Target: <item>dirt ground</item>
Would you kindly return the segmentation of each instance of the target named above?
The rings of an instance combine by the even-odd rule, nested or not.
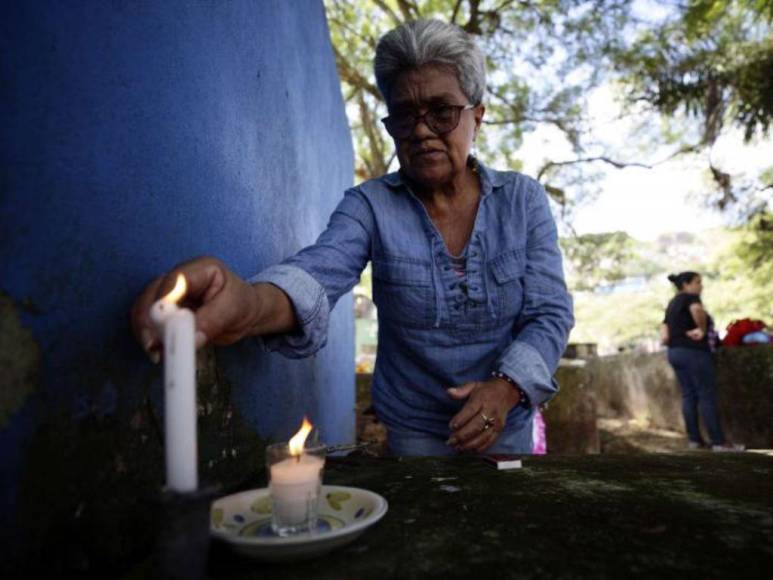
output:
[[[641,422],[634,420],[599,418],[597,422],[600,438],[601,454],[632,454],[681,452],[687,450],[687,439],[683,433],[662,429],[653,428]]]

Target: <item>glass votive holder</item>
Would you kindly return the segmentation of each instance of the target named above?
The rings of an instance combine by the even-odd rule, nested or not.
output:
[[[300,455],[292,455],[287,443],[278,443],[266,447],[266,459],[269,478],[269,490],[273,505],[271,527],[275,534],[284,537],[312,531],[317,527],[318,506],[325,460],[326,448],[322,445],[305,448]]]

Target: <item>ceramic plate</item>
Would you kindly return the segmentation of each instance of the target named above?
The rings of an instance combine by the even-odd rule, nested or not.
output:
[[[211,509],[211,533],[213,537],[228,543],[232,549],[241,554],[265,560],[276,561],[315,557],[351,542],[384,516],[388,508],[387,501],[378,494],[358,488],[323,485],[320,499],[318,528],[313,532],[290,537],[279,537],[273,534],[270,527],[272,504],[267,488],[251,490],[221,498],[213,502]]]

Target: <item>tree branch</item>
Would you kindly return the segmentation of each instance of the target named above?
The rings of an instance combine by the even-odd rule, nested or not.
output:
[[[730,175],[719,168],[709,161],[709,168],[713,178],[722,193],[722,197],[716,202],[720,210],[724,210],[728,206],[738,201],[737,197],[733,191],[732,186],[732,179]]]
[[[382,96],[378,88],[361,75],[355,68],[351,66],[335,45],[333,46],[336,62],[341,79],[345,82],[369,93],[380,101],[383,100]]]
[[[389,166],[391,166],[392,162],[396,158],[397,154],[396,150],[392,152],[392,153],[387,161],[385,165],[385,169],[388,170]],[[770,187],[773,187],[772,183]]]
[[[500,5],[496,7],[492,10],[489,12],[495,12],[495,13],[500,11],[512,4],[514,4],[516,0],[504,0]],[[532,3],[526,2],[521,2],[521,4],[527,4],[530,8],[531,4]]]
[[[373,49],[375,50],[377,43],[376,39],[372,37],[364,35],[350,26],[346,23],[342,21],[335,17],[330,17],[329,21],[339,27],[354,35],[360,39]]]
[[[480,0],[469,0],[470,12],[470,16],[467,23],[463,27],[465,31],[471,34],[480,35],[482,31],[480,24],[480,12],[479,10]]]
[[[558,162],[554,161],[547,161],[540,169],[537,175],[537,179],[540,180],[547,171],[553,167],[571,165],[584,163],[603,162],[613,166],[616,168],[621,169],[629,167],[638,167],[650,169],[654,166],[636,162],[625,162],[617,161],[605,156],[596,156],[594,157],[590,157]]]
[[[368,106],[362,91],[359,95],[358,102],[363,129],[369,146],[370,160],[366,163],[371,174],[369,177],[374,177],[386,173],[387,166],[384,159],[384,141],[381,133],[376,125],[377,121],[373,118],[373,112]]]
[[[698,151],[703,148],[703,143],[688,145],[684,146],[660,160],[651,164],[647,164],[638,162],[628,162],[618,161],[605,156],[597,156],[558,162],[552,161],[547,162],[539,169],[537,176],[538,181],[549,169],[558,166],[563,166],[583,163],[602,162],[609,164],[618,169],[623,169],[629,167],[638,167],[648,169],[652,169],[673,159],[681,155]]]
[[[685,145],[661,160],[654,163],[652,167],[657,166],[667,162],[681,155],[689,153],[694,153],[699,151],[704,148],[705,144],[702,142],[696,144],[690,145]]]
[[[491,125],[497,125],[516,124],[524,122],[542,123],[546,123],[558,125],[561,123],[565,124],[565,120],[558,117],[535,117],[524,115],[517,119],[484,120],[482,124]]]
[[[382,0],[372,0],[375,5],[377,6],[391,18],[396,26],[400,26],[403,22],[397,14]]]
[[[454,6],[450,20],[451,25],[452,24],[456,24],[456,19],[458,15],[462,2],[462,0],[456,0],[455,6]]]
[[[419,7],[416,3],[409,0],[397,0],[398,7],[403,15],[405,21],[413,20],[421,16]]]

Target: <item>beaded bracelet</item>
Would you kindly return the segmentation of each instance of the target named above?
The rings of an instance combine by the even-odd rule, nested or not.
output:
[[[504,373],[496,370],[491,372],[491,376],[505,381],[514,387],[518,391],[520,395],[520,399],[518,405],[526,409],[530,408],[529,400],[527,395],[514,380]]]

